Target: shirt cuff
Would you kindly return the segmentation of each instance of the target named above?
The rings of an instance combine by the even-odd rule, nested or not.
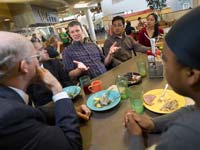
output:
[[[59,100],[66,98],[70,98],[69,97],[67,93],[63,91],[63,92],[58,93],[52,97],[52,98],[54,102],[54,103]]]

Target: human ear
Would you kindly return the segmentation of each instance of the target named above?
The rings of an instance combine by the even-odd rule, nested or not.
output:
[[[28,73],[28,67],[29,67],[26,60],[22,60],[19,65],[19,72],[26,73]]]
[[[194,85],[198,83],[199,85],[200,77],[200,71],[195,69],[190,68],[189,70],[189,68],[185,71],[187,71],[186,74],[187,77],[186,82],[190,85]]]

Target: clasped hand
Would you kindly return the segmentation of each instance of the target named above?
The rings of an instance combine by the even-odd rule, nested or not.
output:
[[[77,107],[76,106],[76,110],[78,117],[79,117],[85,120],[89,120],[91,114],[91,110],[85,105],[83,104],[81,105]]]
[[[127,112],[124,117],[124,125],[128,130],[128,132],[132,135],[141,135],[142,133],[142,131],[148,132],[152,130],[153,130],[154,126],[154,124],[152,120],[149,116],[145,114],[141,115],[135,114],[137,113],[132,110],[131,110]]]

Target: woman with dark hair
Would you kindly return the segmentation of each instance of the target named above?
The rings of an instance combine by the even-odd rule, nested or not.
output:
[[[149,39],[152,38],[156,38],[160,35],[165,33],[164,32],[163,29],[159,28],[158,16],[154,13],[152,13],[148,15],[147,18],[147,26],[142,29],[141,30],[139,33],[139,38],[138,36],[139,43],[143,44],[142,45],[150,47],[151,46],[150,41]]]
[[[47,48],[46,46],[47,53],[48,53],[50,58],[54,58],[59,56],[61,42],[60,42],[58,37],[56,35],[52,35],[48,40],[46,44]]]

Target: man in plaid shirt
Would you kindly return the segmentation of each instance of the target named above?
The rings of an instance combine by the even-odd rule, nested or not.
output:
[[[105,57],[100,50],[96,44],[88,42],[83,41],[83,33],[81,24],[77,21],[73,21],[68,24],[69,33],[71,37],[73,40],[72,44],[67,47],[64,51],[62,55],[63,55],[63,62],[65,70],[69,72],[69,76],[73,79],[75,79],[80,76],[84,74],[86,74],[93,78],[102,74],[106,72],[107,71],[105,66],[110,64],[112,57],[113,53],[114,53],[120,48],[116,46],[116,42],[115,44],[114,42],[110,49],[109,54]]]

